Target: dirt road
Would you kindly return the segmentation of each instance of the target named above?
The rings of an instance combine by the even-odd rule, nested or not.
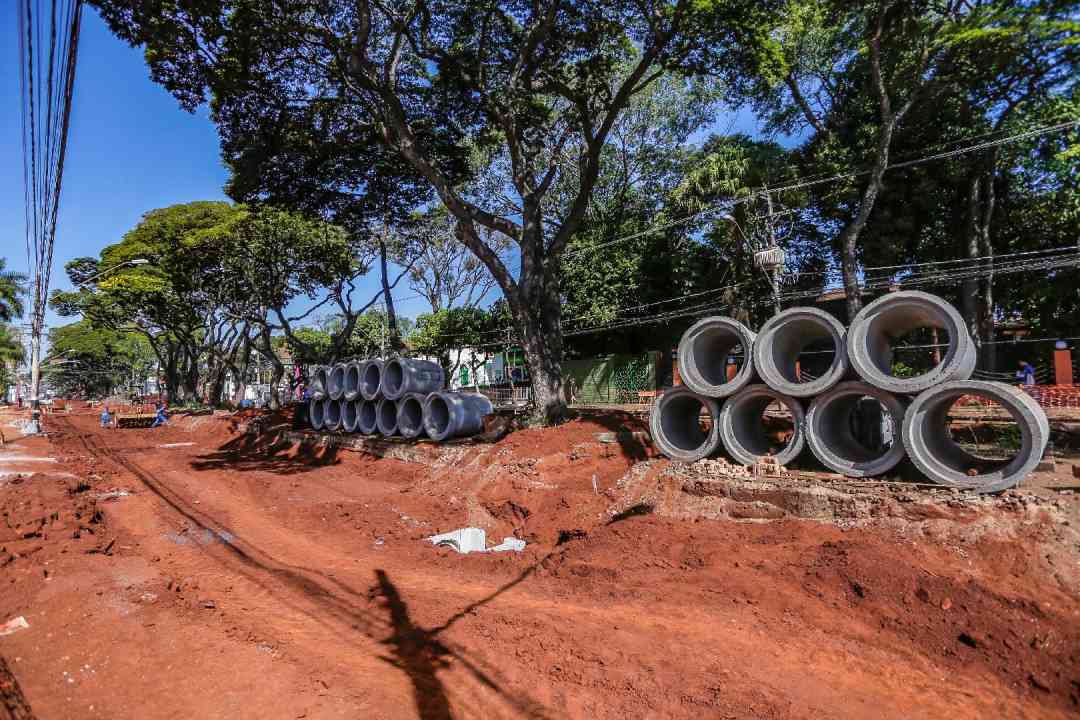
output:
[[[0,622],[23,615],[31,627],[0,638],[0,652],[38,718],[734,718],[809,718],[1074,717],[1080,708],[1080,592],[1073,529],[1046,513],[1021,511],[1001,517],[966,516],[952,531],[941,522],[864,524],[856,527],[788,519],[772,522],[675,520],[644,512],[609,516],[622,479],[649,451],[588,442],[598,428],[581,421],[557,430],[517,432],[482,453],[470,450],[440,468],[286,443],[253,443],[222,418],[188,418],[162,430],[104,431],[89,414],[50,418],[50,439],[23,439],[5,450],[57,461],[18,467],[34,474],[0,482]],[[462,556],[430,547],[422,538],[478,520],[528,541],[526,552]]]

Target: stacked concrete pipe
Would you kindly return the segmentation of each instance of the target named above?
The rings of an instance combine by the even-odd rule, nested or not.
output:
[[[375,435],[378,431],[377,415],[378,407],[378,402],[361,398],[356,401],[357,405],[357,423],[356,428],[357,432],[366,435]]]
[[[358,405],[356,400],[347,399],[343,399],[339,401],[341,407],[342,427],[343,431],[349,433],[356,432],[358,421]]]
[[[322,430],[325,422],[324,413],[324,402],[325,398],[321,397],[315,397],[313,395],[308,404],[308,418],[311,425],[315,430]]]
[[[344,399],[351,401],[356,400],[360,395],[360,384],[363,361],[354,360],[345,364],[343,394]]]
[[[383,362],[381,359],[369,359],[362,362],[360,369],[360,383],[359,387],[361,396],[366,400],[375,401],[379,398],[382,374]]]
[[[341,402],[330,397],[322,399],[323,429],[327,431],[336,431],[341,429],[342,416],[341,409]]]
[[[483,431],[485,416],[494,411],[490,400],[483,395],[472,393],[443,392],[445,376],[441,366],[430,361],[407,358],[351,360],[316,370],[312,383],[312,398],[309,404],[309,417],[315,430],[355,432],[367,435],[400,436],[406,439],[414,439],[426,434],[437,440],[469,436]]]
[[[311,397],[315,399],[321,399],[326,396],[327,374],[327,367],[320,366],[315,368],[311,380],[310,387]]]
[[[409,393],[397,400],[397,428],[402,436],[408,439],[413,439],[419,437],[425,433],[424,424],[424,408],[427,396],[421,393]]]
[[[346,367],[344,363],[337,363],[327,370],[326,395],[333,400],[338,400],[342,398],[344,394],[345,376]]]
[[[431,361],[408,358],[394,358],[385,362],[382,368],[380,390],[383,396],[390,400],[397,400],[409,393],[419,393],[426,394],[443,389],[445,380],[443,369],[439,364]]]
[[[751,464],[770,454],[782,465],[795,459],[805,444],[826,467],[852,477],[876,476],[893,470],[907,452],[916,468],[936,483],[987,492],[1014,486],[1039,463],[1048,441],[1048,425],[1044,410],[1027,394],[1006,384],[970,381],[976,362],[976,346],[957,310],[940,298],[920,291],[892,292],[865,306],[848,328],[818,308],[793,308],[773,316],[756,335],[732,318],[710,317],[695,323],[682,337],[678,350],[680,373],[687,387],[675,388],[660,396],[649,417],[653,441],[666,456],[689,463],[708,456],[722,446],[738,463]],[[1021,450],[1011,461],[994,464],[968,454],[948,436],[945,422],[950,406],[963,395],[979,396],[1001,404],[1021,427]],[[892,341],[914,330],[927,327],[939,329],[947,339],[941,363],[925,373],[912,377],[894,377]],[[781,449],[764,433],[762,414],[769,405],[781,405],[793,419],[792,433]],[[810,344],[821,341],[832,346],[831,366],[818,377],[804,377],[796,361]],[[862,439],[850,423],[869,404],[880,430],[878,438]],[[743,350],[743,364],[729,377],[728,358],[739,344]],[[890,444],[883,434],[891,428],[894,435]]]
[[[479,393],[445,392],[441,390],[429,393],[424,403],[423,424],[427,435],[434,440],[441,441],[453,438],[474,435],[483,431],[485,417],[493,412],[493,407],[489,398]]]

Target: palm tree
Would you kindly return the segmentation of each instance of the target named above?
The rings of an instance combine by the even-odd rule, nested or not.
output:
[[[25,358],[24,348],[12,326],[0,323],[0,393],[4,392],[7,386],[15,381],[15,369]]]
[[[0,322],[9,322],[22,315],[24,308],[22,297],[26,294],[27,277],[20,273],[6,270],[6,258],[0,258]]]

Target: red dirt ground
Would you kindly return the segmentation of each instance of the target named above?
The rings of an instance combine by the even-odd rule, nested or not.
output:
[[[949,525],[869,523],[855,528],[790,518],[774,522],[688,521],[630,512],[612,518],[628,470],[652,452],[637,440],[609,446],[595,441],[599,430],[641,430],[633,418],[580,419],[557,429],[516,431],[493,446],[468,446],[435,467],[237,434],[239,418],[185,417],[162,429],[101,430],[90,413],[48,418],[49,438],[23,438],[1,449],[6,453],[56,457],[57,463],[2,461],[0,480],[0,620],[24,615],[31,628],[0,638],[0,653],[39,718],[740,718],[1074,718],[1080,708],[1080,549],[1074,527],[1048,513],[1006,513]],[[462,556],[425,544],[423,537],[472,523],[487,528],[490,543],[512,533],[529,541],[525,552]]]

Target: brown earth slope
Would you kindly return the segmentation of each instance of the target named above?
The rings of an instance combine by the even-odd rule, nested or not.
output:
[[[864,516],[826,523],[779,514],[773,522],[708,519],[753,516],[765,495],[712,497],[706,479],[687,482],[639,442],[599,443],[595,433],[609,428],[639,429],[629,417],[513,433],[494,445],[461,446],[426,465],[289,442],[283,435],[241,436],[235,422],[213,417],[180,418],[163,430],[104,431],[89,414],[49,418],[50,437],[17,440],[0,457],[0,622],[23,615],[31,627],[0,638],[0,653],[39,718],[750,718],[1075,717],[1080,708],[1080,552],[1068,505],[1005,498],[986,502],[882,496]],[[486,528],[491,543],[513,534],[529,542],[525,552],[462,556],[425,544],[424,537],[470,524]],[[3,460],[52,456],[57,462]]]

